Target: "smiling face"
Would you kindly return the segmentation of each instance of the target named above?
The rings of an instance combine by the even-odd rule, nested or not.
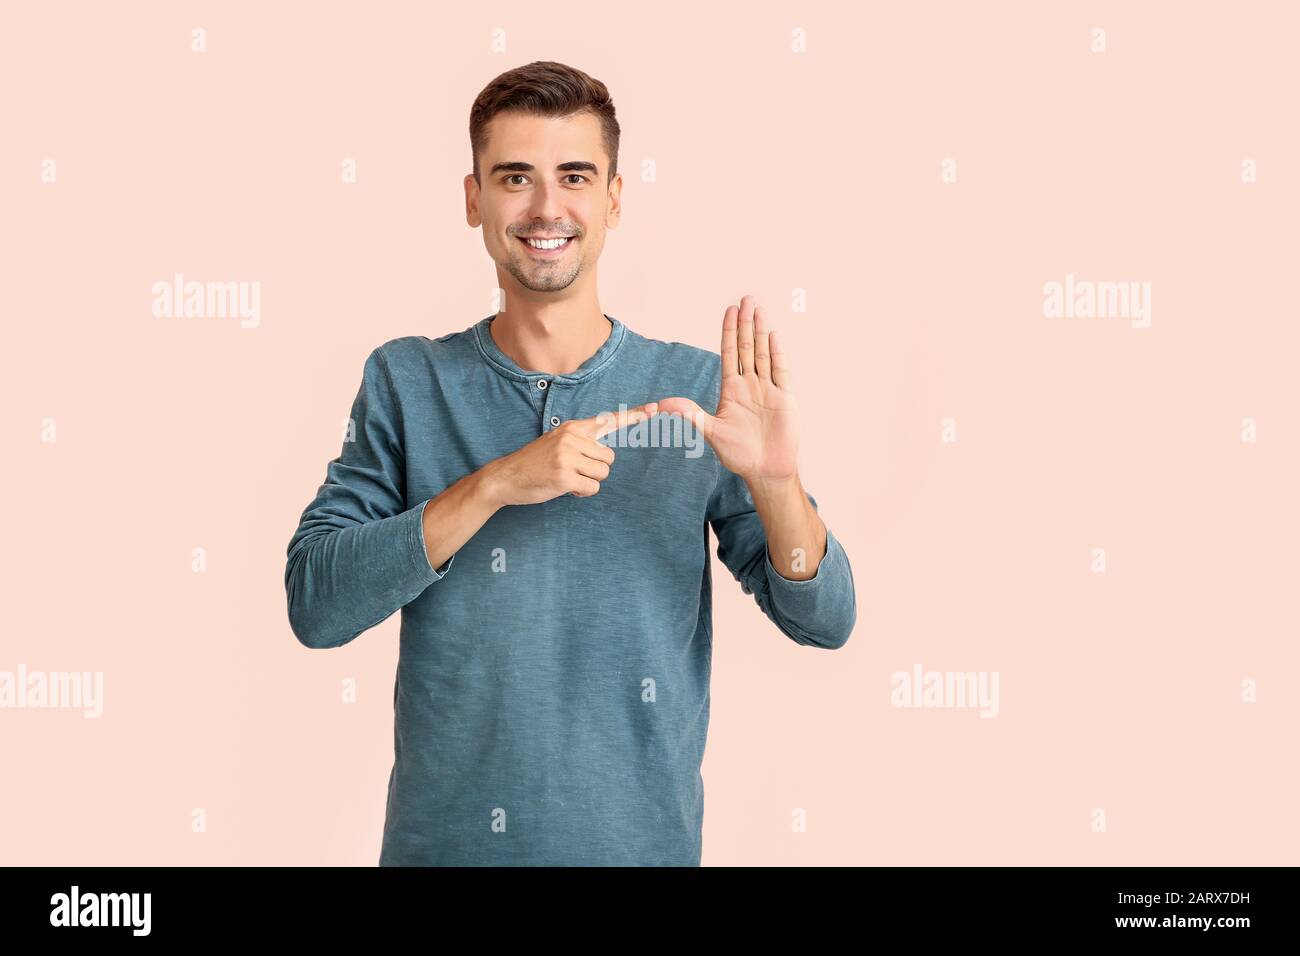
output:
[[[564,117],[542,117],[513,111],[499,113],[490,120],[485,147],[478,160],[481,184],[471,175],[465,178],[468,225],[482,226],[485,245],[499,272],[510,276],[524,289],[535,292],[557,292],[595,280],[595,266],[603,248],[606,230],[618,226],[622,174],[608,180],[609,163],[598,118],[586,112]]]

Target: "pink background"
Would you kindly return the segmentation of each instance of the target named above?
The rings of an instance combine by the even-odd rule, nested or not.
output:
[[[341,649],[309,652],[288,630],[283,582],[286,543],[335,455],[367,352],[393,336],[455,332],[494,311],[492,262],[462,212],[469,104],[491,77],[535,58],[567,61],[609,84],[623,125],[624,218],[601,259],[601,307],[644,335],[715,348],[725,306],[752,292],[785,335],[804,423],[801,473],[854,564],[860,619],[846,648],[830,653],[798,646],[775,630],[715,559],[716,637],[706,784],[704,864],[1296,864],[1298,412],[1297,408],[1298,15],[1293,4],[770,4],[453,8],[421,4],[6,4],[0,38],[4,147],[0,154],[5,323],[6,536],[0,669],[103,671],[103,718],[56,710],[0,710],[0,862],[11,864],[376,864],[391,755],[398,615]],[[927,670],[998,672],[999,715],[892,707],[890,676],[919,664]],[[1045,318],[1042,285],[1067,275],[1152,283],[1151,327],[1120,318]],[[151,285],[180,271],[189,279],[261,282],[262,321],[153,317]],[[208,53],[190,52],[192,28],[206,28]],[[1090,52],[1093,27],[1106,29],[1106,53]],[[192,549],[206,549],[207,572],[191,571]],[[43,160],[57,162],[57,184],[40,181]],[[1257,421],[1258,441],[1241,441],[1242,419]],[[1244,158],[1257,161],[1258,182],[1242,183]],[[340,701],[345,679],[357,681],[358,703]],[[956,160],[957,182],[940,181],[943,159]],[[958,441],[941,442],[942,419],[955,420]],[[794,29],[807,31],[807,53],[791,52]],[[40,441],[43,419],[55,419],[57,442]],[[1106,548],[1107,573],[1090,569],[1096,547]],[[359,182],[340,182],[350,156]]]

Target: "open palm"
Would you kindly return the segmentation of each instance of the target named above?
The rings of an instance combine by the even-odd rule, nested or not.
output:
[[[720,397],[716,411],[711,415],[689,398],[671,397],[658,402],[659,412],[678,413],[693,419],[723,465],[746,480],[774,481],[792,477],[797,469],[798,428],[796,403],[790,388],[789,374],[776,332],[768,332],[763,307],[757,307],[752,296],[743,296],[739,308],[733,304],[726,309],[722,328]]]

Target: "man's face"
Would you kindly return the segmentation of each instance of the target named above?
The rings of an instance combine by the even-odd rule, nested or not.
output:
[[[482,226],[484,242],[491,258],[523,287],[540,293],[565,290],[582,276],[594,278],[595,265],[603,248],[606,229],[618,225],[621,173],[608,183],[609,158],[605,153],[599,119],[587,112],[568,117],[538,117],[515,112],[498,113],[488,124],[486,145],[479,158],[480,186],[470,174],[465,180],[468,225]],[[563,243],[547,242],[542,249],[527,243],[527,239],[561,238]]]

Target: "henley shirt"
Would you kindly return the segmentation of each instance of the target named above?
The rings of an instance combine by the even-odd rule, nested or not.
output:
[[[288,543],[285,582],[291,631],[308,648],[341,647],[401,609],[400,647],[394,691],[395,737],[379,865],[700,865],[704,790],[701,769],[709,719],[713,608],[709,527],[717,537],[717,556],[772,623],[796,644],[831,650],[845,645],[857,617],[849,557],[828,528],[824,555],[811,579],[787,580],[771,564],[764,529],[745,482],[722,464],[688,417],[661,414],[598,438],[617,455],[596,496],[563,495],[539,504],[502,507],[438,569],[427,559],[422,518],[426,504],[449,485],[568,421],[680,394],[712,411],[720,394],[721,356],[700,347],[642,337],[612,316],[606,342],[570,375],[524,370],[498,348],[488,330],[494,315],[436,339],[415,335],[390,340],[369,353],[350,415],[354,427]]]

